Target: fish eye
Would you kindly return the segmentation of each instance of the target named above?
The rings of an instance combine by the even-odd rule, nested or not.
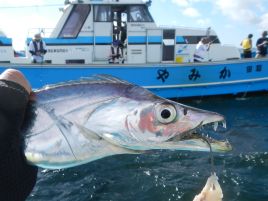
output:
[[[156,106],[156,115],[157,119],[160,123],[167,124],[172,122],[176,119],[177,115],[177,112],[174,106],[170,104],[161,104]]]

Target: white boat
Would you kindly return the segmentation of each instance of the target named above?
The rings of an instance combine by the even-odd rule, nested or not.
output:
[[[214,30],[210,29],[200,29],[176,27],[158,27],[154,21],[149,11],[151,1],[133,0],[77,0],[66,3],[62,16],[48,37],[47,36],[48,31],[43,28],[38,29],[45,35],[43,39],[46,43],[48,52],[45,56],[44,63],[38,64],[31,64],[31,57],[27,49],[25,56],[18,56],[14,51],[12,45],[12,39],[2,35],[0,39],[0,63],[1,69],[13,67],[21,69],[27,76],[35,89],[44,85],[59,82],[76,79],[94,74],[110,74],[145,87],[160,95],[167,97],[183,97],[212,95],[267,90],[268,70],[267,59],[259,60],[251,59],[241,60],[239,48],[222,45]],[[206,56],[207,63],[193,63],[193,56],[196,45],[202,37],[208,37],[212,43],[211,47]],[[114,63],[108,62],[111,50],[111,44],[115,41],[119,42],[121,57]],[[27,46],[31,39],[27,38]]]

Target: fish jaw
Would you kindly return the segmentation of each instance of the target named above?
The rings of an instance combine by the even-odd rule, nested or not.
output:
[[[196,134],[196,136],[192,138],[190,136],[189,139],[171,140],[165,144],[165,146],[160,149],[164,149],[180,150],[193,151],[200,151],[207,152],[211,151],[216,152],[228,152],[232,150],[232,147],[228,140],[216,140],[215,138],[211,138],[206,136],[203,136],[199,134]]]
[[[184,129],[182,134],[182,132],[177,133],[174,137],[169,140],[166,146],[167,147],[177,150],[201,151],[205,151],[207,152],[211,150],[214,152],[227,152],[232,150],[232,147],[228,140],[223,139],[216,133],[219,126],[221,126],[226,130],[226,123],[225,119],[223,115],[217,113],[204,110],[196,109],[197,108],[188,107],[188,116],[186,115],[184,119],[180,122],[183,126],[187,122],[191,122],[192,124]],[[213,138],[211,135],[211,130],[213,134]],[[192,129],[188,129],[192,127]],[[183,106],[186,107],[188,106]]]

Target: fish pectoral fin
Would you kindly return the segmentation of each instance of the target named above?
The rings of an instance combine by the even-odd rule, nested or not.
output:
[[[115,139],[111,133],[105,133],[102,135],[103,139],[104,139],[108,142],[114,145],[118,146],[118,144],[121,148],[121,146],[118,140]]]
[[[139,143],[138,142],[131,138],[125,135],[122,138],[122,135],[114,133],[104,133],[101,135],[104,140],[114,145],[122,148],[136,150],[131,147],[137,147],[135,146]]]
[[[74,133],[83,135],[86,139],[93,140],[100,140],[103,138],[96,133],[79,124],[78,123],[69,121],[69,120],[62,116],[59,116],[59,118],[57,118],[57,124],[59,128],[62,132],[63,133],[70,132],[70,134],[74,134]],[[66,135],[65,137],[67,137]]]
[[[75,124],[80,131],[80,132],[86,139],[95,140],[102,140],[102,137],[96,133],[89,129],[81,125],[77,124]]]
[[[50,110],[49,115],[61,132],[62,137],[63,136],[65,140],[68,144],[71,150],[72,150],[72,146],[71,146],[73,138],[77,135],[73,135],[76,133],[77,134],[82,134],[86,139],[95,140],[101,140],[101,136],[98,135],[94,132],[75,122],[69,120],[62,115],[58,115],[58,116],[52,111],[54,110]]]
[[[76,131],[76,127],[74,123],[68,120],[61,116],[57,117],[58,116],[53,115],[55,122],[60,131],[60,133],[63,137],[68,145],[69,148],[71,152],[75,159],[77,158],[73,149],[72,145],[73,137],[75,137],[71,134],[74,133]]]

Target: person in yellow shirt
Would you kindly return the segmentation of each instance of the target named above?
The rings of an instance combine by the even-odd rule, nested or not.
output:
[[[245,58],[252,58],[252,40],[253,34],[249,34],[248,37],[243,40],[240,45],[242,46],[243,50],[244,59]]]

